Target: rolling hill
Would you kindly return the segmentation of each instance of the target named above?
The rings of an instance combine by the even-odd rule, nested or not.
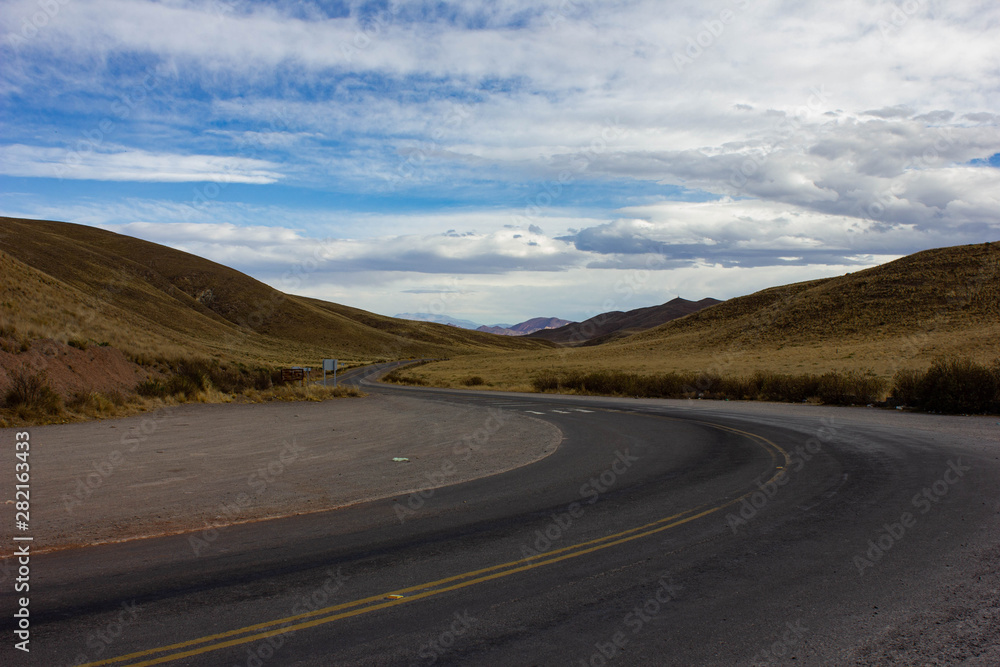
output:
[[[546,342],[495,336],[437,324],[399,320],[334,303],[282,293],[238,271],[185,252],[92,227],[61,222],[0,218],[0,326],[30,337],[101,344],[107,343],[138,361],[194,355],[272,365],[315,364],[325,356],[360,361],[421,356],[439,357],[472,352],[540,349]]]
[[[695,302],[678,297],[661,305],[646,307],[624,312],[614,311],[601,314],[579,323],[571,323],[562,327],[534,332],[528,336],[566,345],[590,345],[599,344],[658,326],[722,302],[712,298],[706,298]]]
[[[459,386],[463,378],[475,373],[496,388],[529,389],[531,377],[542,371],[619,370],[642,373],[678,371],[741,375],[763,370],[794,374],[833,371],[870,370],[886,379],[903,369],[925,370],[936,358],[966,357],[980,363],[990,363],[1000,355],[1000,242],[926,250],[873,268],[840,276],[775,287],[742,297],[734,298],[638,333],[594,345],[512,353],[496,358],[478,355],[428,365],[414,371],[430,384]]]
[[[625,348],[651,343],[677,345],[693,336],[699,338],[698,346],[780,345],[809,344],[825,341],[878,341],[936,332],[977,331],[1000,324],[1000,244],[979,244],[929,250],[869,269],[836,277],[776,287],[725,302],[717,306],[616,342]]]

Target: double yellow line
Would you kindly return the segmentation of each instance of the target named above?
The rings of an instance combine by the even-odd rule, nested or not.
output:
[[[127,664],[131,667],[140,667],[161,664],[308,628],[408,603],[578,557],[652,535],[709,515],[736,504],[751,494],[752,490],[738,497],[711,507],[701,506],[640,526],[531,557],[512,561],[324,608],[182,642],[88,663],[79,667]],[[729,427],[707,422],[697,423],[748,437],[768,451],[776,467],[779,455],[783,456],[785,467],[790,463],[790,457],[782,448],[761,436]]]

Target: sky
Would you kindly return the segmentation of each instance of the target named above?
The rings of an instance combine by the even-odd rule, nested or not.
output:
[[[1000,240],[1000,3],[990,0],[711,1],[535,0],[373,2],[200,0],[0,0],[0,215],[88,224],[178,248],[239,269],[283,291],[326,299],[380,313],[428,312],[490,323],[553,316],[573,320],[685,298],[730,298],[775,285],[853,272],[927,248]]]

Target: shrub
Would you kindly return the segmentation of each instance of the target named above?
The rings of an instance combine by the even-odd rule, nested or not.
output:
[[[556,391],[559,387],[559,378],[557,374],[551,371],[544,371],[532,379],[532,386],[536,392]]]
[[[75,412],[92,415],[103,415],[114,414],[117,408],[125,405],[128,400],[119,392],[113,391],[107,394],[96,392],[77,392],[67,401],[66,406]]]
[[[6,406],[29,412],[35,412],[47,415],[58,414],[62,410],[61,400],[57,393],[49,386],[44,372],[31,373],[27,368],[23,367],[15,370],[8,370],[11,386],[4,398]]]
[[[714,373],[668,373],[644,375],[619,371],[569,372],[562,376],[552,371],[545,371],[531,380],[534,388],[538,392],[564,390],[587,394],[616,395],[657,398],[716,398],[802,402],[813,397],[820,397],[825,403],[842,404],[871,403],[879,400],[887,383],[870,372],[862,373],[828,373],[822,376],[806,374],[795,376],[759,371],[748,377],[724,377]]]
[[[919,392],[920,382],[924,374],[916,370],[908,369],[899,371],[894,375],[893,386],[890,398],[894,404],[916,407],[920,404]]]
[[[820,381],[818,375],[806,374],[796,376],[776,373],[769,371],[757,371],[750,379],[745,398],[772,401],[779,401],[802,402],[819,395],[820,391]]]
[[[136,391],[139,395],[152,398],[159,397],[164,397],[168,395],[168,390],[166,386],[163,382],[156,380],[148,379],[136,386]]]
[[[820,375],[818,383],[818,396],[825,404],[839,405],[868,404],[880,401],[887,385],[886,381],[878,377],[871,371],[863,372],[849,371],[845,373],[831,372]]]
[[[182,395],[186,398],[190,398],[201,392],[206,391],[210,385],[209,379],[201,362],[183,362],[178,365],[173,375],[168,380],[166,385],[168,395]]]
[[[422,378],[414,376],[403,375],[398,369],[392,371],[384,376],[382,379],[383,381],[397,384],[427,386],[428,382]]]
[[[171,395],[180,395],[190,398],[214,389],[224,393],[233,394],[257,390],[268,390],[281,382],[280,370],[263,367],[248,367],[243,364],[227,365],[216,360],[188,359],[160,362],[167,367],[167,376],[163,381],[150,379],[139,385],[136,390],[141,395],[151,397],[163,397]]]
[[[486,383],[483,377],[476,375],[478,376],[472,376],[467,378],[462,381],[462,384],[466,386],[480,386]]]
[[[919,380],[916,387],[916,407],[925,410],[950,414],[1000,412],[1000,360],[994,362],[993,368],[978,364],[969,359],[940,359],[935,361]]]
[[[87,341],[82,339],[71,339],[66,343],[70,346],[84,351],[88,349],[89,345]]]
[[[245,394],[245,398],[253,402],[284,401],[321,401],[334,398],[359,397],[367,396],[354,385],[333,387],[324,387],[320,385],[309,385],[305,387],[293,384],[284,385],[277,385],[269,389],[258,391],[249,391]]]
[[[645,382],[647,395],[651,397],[672,398],[678,398],[682,397],[687,393],[691,393],[696,391],[695,384],[697,380],[694,376],[686,377],[676,373],[668,373],[659,375],[649,376]]]

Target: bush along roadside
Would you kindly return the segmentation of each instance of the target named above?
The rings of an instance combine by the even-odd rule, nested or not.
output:
[[[327,387],[316,385],[281,384],[281,371],[265,367],[197,359],[159,360],[154,367],[146,367],[151,375],[132,389],[112,392],[79,391],[63,396],[54,388],[45,372],[22,366],[5,369],[8,389],[0,394],[0,427],[53,423],[128,416],[167,405],[189,402],[226,402],[319,401],[334,398],[365,396],[357,387]]]
[[[163,379],[150,379],[137,386],[137,393],[146,397],[159,397],[176,396],[189,399],[212,389],[229,394],[236,394],[248,391],[257,391],[268,390],[281,382],[281,371],[262,367],[249,367],[242,364],[227,364],[214,360],[181,360],[164,363],[166,367]]]
[[[982,365],[968,359],[938,359],[924,372],[908,370],[898,372],[894,379],[894,388],[889,400],[890,404],[911,407],[918,410],[948,414],[1000,414],[1000,357],[990,365]]]
[[[532,383],[535,390],[540,392],[555,391],[589,394],[657,398],[693,398],[800,402],[814,400],[827,404],[846,405],[859,404],[866,405],[880,401],[889,383],[870,372],[830,372],[823,374],[791,375],[760,371],[746,377],[727,377],[706,373],[667,373],[646,375],[616,371],[574,372],[563,374],[547,371],[533,378]]]
[[[682,373],[642,374],[617,371],[571,372],[542,371],[531,379],[534,391],[651,398],[695,398],[737,400],[757,400],[800,403],[809,401],[831,405],[873,405],[881,407],[908,407],[916,410],[947,414],[1000,414],[1000,358],[988,366],[966,359],[939,359],[925,371],[907,370],[898,372],[891,383],[870,371],[852,371],[797,375],[758,371],[749,376],[725,377],[708,373]]]

